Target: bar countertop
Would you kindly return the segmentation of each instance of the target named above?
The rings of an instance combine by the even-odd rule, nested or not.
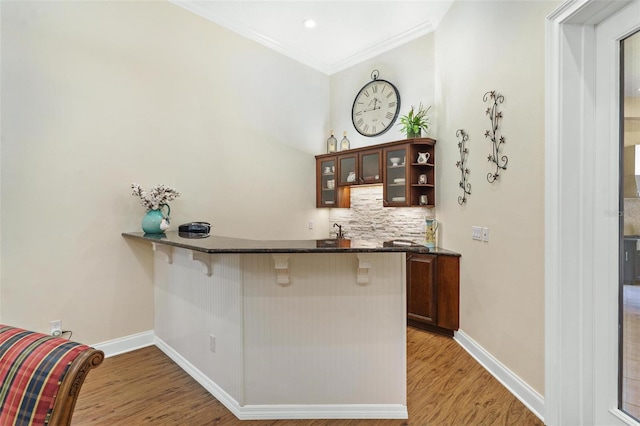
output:
[[[208,253],[351,253],[374,252],[399,252],[416,253],[457,256],[461,254],[440,248],[430,249],[423,245],[415,243],[409,244],[405,241],[390,242],[382,242],[371,240],[330,239],[318,240],[254,240],[212,235],[204,236],[196,234],[185,234],[174,231],[167,231],[163,234],[146,234],[142,232],[128,232],[122,233],[123,237],[141,240]]]

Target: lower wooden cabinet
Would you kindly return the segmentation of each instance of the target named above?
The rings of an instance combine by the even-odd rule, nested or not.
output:
[[[459,257],[447,255],[409,254],[407,258],[407,320],[409,325],[450,335],[459,328]]]

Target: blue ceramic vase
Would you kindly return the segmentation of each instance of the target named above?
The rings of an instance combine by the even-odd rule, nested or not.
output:
[[[164,204],[166,205],[162,205],[160,209],[156,209],[150,210],[146,213],[142,220],[142,229],[145,233],[150,234],[162,234],[167,228],[168,230],[170,209],[168,205]],[[167,209],[167,214],[165,215],[162,210],[165,206]]]

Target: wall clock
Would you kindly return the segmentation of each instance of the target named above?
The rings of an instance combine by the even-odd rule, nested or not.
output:
[[[356,96],[352,108],[352,121],[355,128],[361,135],[368,137],[378,136],[388,131],[397,118],[400,108],[400,95],[398,90],[393,84],[386,80],[378,79],[379,74],[378,70],[374,70],[371,74],[372,81],[363,86]]]

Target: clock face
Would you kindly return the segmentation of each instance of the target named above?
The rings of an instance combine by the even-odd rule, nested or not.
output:
[[[400,96],[396,87],[391,83],[385,80],[374,79],[363,87],[357,95],[354,101],[352,109],[352,121],[355,128],[358,132],[364,136],[370,137],[380,135],[388,131],[391,126],[395,121],[398,115],[400,107]]]

